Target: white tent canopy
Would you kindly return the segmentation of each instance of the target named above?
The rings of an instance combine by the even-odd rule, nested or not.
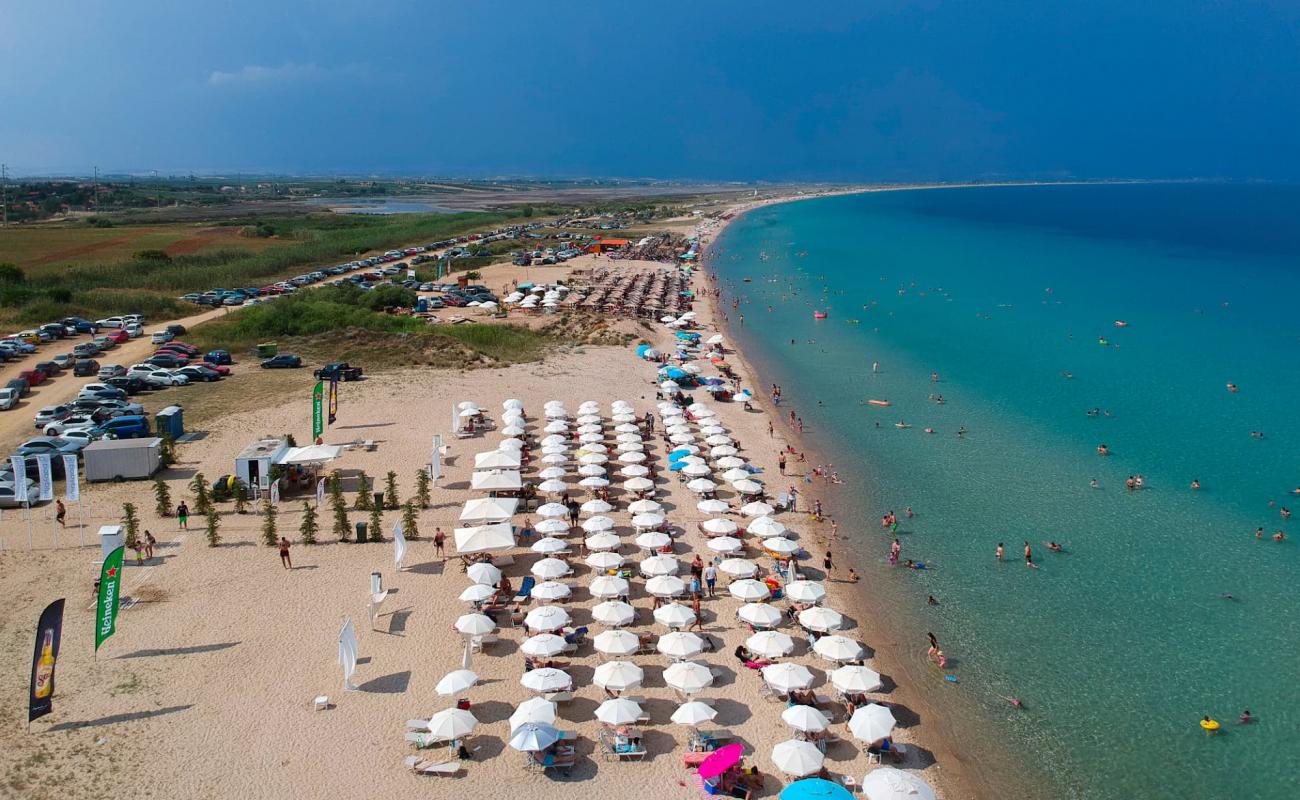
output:
[[[508,469],[519,469],[521,462],[520,457],[517,451],[496,450],[488,452],[479,453],[475,455],[475,470]]]
[[[510,519],[515,513],[519,502],[518,498],[476,498],[466,502],[459,517],[460,522],[472,525],[479,525],[491,523],[503,523]]]
[[[522,483],[520,473],[514,470],[494,470],[477,472],[472,475],[471,488],[477,491],[503,491],[518,490],[522,488]]]
[[[341,451],[341,447],[333,445],[322,445],[289,448],[283,452],[275,463],[286,465],[322,465],[338,457]]]
[[[454,529],[453,534],[457,551],[462,554],[508,550],[515,546],[514,535],[510,525],[502,523],[488,525]]]

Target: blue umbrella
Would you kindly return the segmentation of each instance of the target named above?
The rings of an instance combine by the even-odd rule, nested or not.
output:
[[[636,356],[644,358],[645,352],[651,349],[650,345],[646,344],[642,344],[637,347],[636,352]]]
[[[673,380],[686,379],[687,377],[687,373],[680,369],[675,367],[666,367],[660,370],[660,375]]]
[[[678,449],[669,454],[669,462],[677,461],[686,456],[691,454],[689,450],[683,449]]]
[[[678,331],[675,335],[678,339],[691,340],[700,339],[700,334],[692,332]]]
[[[854,800],[853,796],[847,789],[840,785],[830,781],[818,778],[808,778],[793,782],[785,787],[779,795],[780,800]]]
[[[679,471],[684,468],[688,464],[683,460],[679,460],[675,461],[672,461],[669,466],[669,471]]]

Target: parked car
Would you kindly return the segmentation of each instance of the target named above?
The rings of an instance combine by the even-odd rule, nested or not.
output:
[[[106,421],[98,429],[101,433],[122,439],[143,437],[153,435],[147,418],[140,415],[127,415],[117,417]]]
[[[62,368],[55,362],[51,360],[47,361],[38,362],[34,365],[34,369],[38,370],[44,373],[48,378],[52,378],[62,372]]]
[[[92,341],[90,342],[85,342],[75,345],[72,351],[73,356],[80,358],[90,358],[100,354],[101,348]]]
[[[143,379],[135,376],[118,376],[104,380],[109,385],[121,389],[129,396],[154,388]]]
[[[190,383],[207,382],[219,380],[222,376],[217,371],[209,369],[200,365],[191,365],[175,370],[174,374],[186,377]]]
[[[107,415],[138,414],[143,414],[143,407],[139,404],[122,400],[112,399],[83,398],[75,400],[72,404],[73,409],[78,412],[93,413],[102,409]]]
[[[26,379],[20,377],[11,380],[6,383],[5,388],[13,389],[17,392],[19,397],[26,396],[30,391],[30,385]]]
[[[188,332],[184,325],[178,324],[169,324],[165,330],[173,334],[173,336],[179,336],[184,335]]]
[[[137,338],[143,335],[144,331],[143,326],[135,322],[126,324],[123,329],[127,334],[129,338]]]
[[[201,351],[197,347],[180,341],[175,340],[158,348],[158,350],[178,352],[183,354],[191,358],[197,357]]]
[[[52,339],[61,339],[65,338],[69,335],[66,326],[60,323],[49,323],[40,327],[39,330],[50,335]]]
[[[169,369],[179,368],[188,364],[188,358],[182,354],[161,351],[146,359],[146,363],[152,364],[158,367]]]
[[[126,368],[121,365],[115,364],[108,364],[100,367],[97,374],[101,380],[106,380],[113,377],[121,376],[127,374]]]
[[[48,376],[42,371],[33,369],[24,371],[19,373],[19,377],[27,381],[29,386],[35,386],[39,385],[45,381]]]
[[[100,399],[126,400],[126,393],[121,389],[103,384],[91,384],[79,391],[76,399],[91,398]]]
[[[16,453],[23,456],[45,454],[77,454],[85,446],[79,443],[53,436],[43,436],[31,439],[21,444],[17,449]]]
[[[174,334],[166,330],[156,331],[151,334],[150,340],[152,344],[159,345],[169,342],[175,338]]]
[[[87,359],[78,359],[73,366],[73,376],[82,377],[96,376],[101,368],[99,362],[93,359],[85,358]]]
[[[44,426],[43,430],[44,436],[63,436],[67,432],[72,430],[93,428],[110,418],[107,412],[97,411],[93,412],[83,412],[71,415],[60,421],[52,422]]]
[[[199,365],[216,372],[223,377],[228,376],[231,372],[231,368],[228,366],[220,364],[216,364],[206,360],[199,363]]]
[[[118,316],[108,318],[95,321],[99,328],[120,328],[124,323],[123,317]]]
[[[106,335],[98,335],[93,338],[92,341],[101,351],[106,351],[114,348],[117,346],[117,342]]]
[[[277,355],[261,362],[261,367],[269,369],[276,368],[297,368],[302,366],[302,359],[295,355],[286,353]]]
[[[72,415],[72,408],[66,405],[56,405],[54,406],[46,406],[39,409],[35,415],[35,427],[42,428],[49,423],[59,421]]]
[[[178,371],[173,371],[170,369],[156,369],[151,372],[142,376],[143,380],[152,385],[160,387],[173,386],[180,386],[189,384],[189,378]]]
[[[75,316],[62,319],[62,323],[66,326],[73,328],[78,333],[85,333],[96,334],[100,327],[95,323],[80,317]]]
[[[126,343],[130,338],[130,334],[126,331],[124,327],[110,331],[106,334],[107,338],[118,344]]]
[[[328,380],[353,381],[361,379],[363,372],[362,367],[352,367],[346,362],[332,362],[314,371],[313,375],[318,380]]]
[[[71,353],[63,353],[55,356],[50,360],[62,370],[65,370],[74,366],[77,358]]]
[[[19,400],[19,394],[14,388],[0,388],[0,410],[10,410],[16,406]]]

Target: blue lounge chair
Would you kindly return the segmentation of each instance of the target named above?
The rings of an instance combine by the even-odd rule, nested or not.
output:
[[[526,601],[530,598],[532,590],[537,582],[533,576],[526,576],[522,582],[519,591],[512,600],[516,603],[521,603]]]

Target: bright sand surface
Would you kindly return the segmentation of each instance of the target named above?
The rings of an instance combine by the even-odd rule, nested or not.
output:
[[[560,706],[559,728],[577,731],[578,764],[567,780],[524,771],[523,756],[508,747],[510,713],[530,695],[522,685],[521,629],[499,629],[500,640],[472,658],[482,683],[465,693],[480,724],[468,743],[474,757],[461,779],[427,778],[407,772],[401,760],[417,751],[403,740],[404,724],[452,705],[433,690],[440,676],[461,666],[463,647],[450,625],[468,606],[456,598],[469,583],[448,544],[449,562],[435,557],[431,538],[436,526],[450,534],[462,503],[481,494],[467,487],[475,453],[496,448],[500,432],[461,441],[447,436],[452,404],[471,399],[499,418],[503,399],[522,398],[535,444],[544,401],[558,398],[573,413],[584,400],[598,401],[609,428],[609,402],[625,398],[639,414],[656,410],[653,366],[637,359],[631,346],[570,348],[539,363],[464,372],[410,371],[383,373],[342,387],[339,421],[325,433],[327,443],[374,439],[376,450],[348,449],[332,466],[377,478],[396,470],[402,499],[414,494],[414,473],[427,463],[433,434],[448,438],[451,453],[400,573],[393,571],[393,544],[335,544],[328,505],[321,507],[321,545],[294,544],[291,572],[260,539],[261,515],[238,515],[223,504],[220,549],[207,548],[198,517],[187,534],[156,514],[148,482],[87,486],[86,539],[129,500],[160,541],[156,565],[126,568],[122,593],[136,601],[120,614],[117,634],[92,658],[93,595],[98,547],[72,548],[79,531],[64,531],[61,549],[53,550],[47,509],[34,512],[37,550],[24,550],[25,518],[8,510],[0,524],[7,545],[0,557],[5,688],[0,743],[6,755],[0,797],[99,797],[107,783],[132,797],[404,797],[451,790],[475,797],[500,797],[503,782],[538,796],[625,796],[648,789],[682,798],[698,792],[680,757],[688,730],[668,721],[678,702],[660,674],[669,661],[661,655],[632,657],[646,669],[645,762],[606,762],[595,745],[602,692],[591,680],[600,656],[587,644],[571,662],[577,697]],[[720,646],[702,658],[722,676],[702,694],[719,710],[714,726],[731,729],[746,745],[746,765],[757,765],[768,780],[761,795],[774,795],[785,782],[771,762],[772,747],[793,734],[781,720],[782,705],[759,695],[760,675],[740,667],[731,653],[749,634],[734,616],[740,602],[723,594],[704,602],[705,630]],[[900,705],[895,739],[914,748],[903,768],[916,771],[948,798],[976,796],[962,776],[962,754],[942,745],[943,731],[915,693],[888,680],[893,637],[860,606],[852,584],[832,579],[827,602],[850,619],[844,634],[868,645],[869,665],[886,676],[886,700]],[[232,471],[234,456],[256,437],[293,431],[304,442],[310,418],[310,376],[303,371],[301,391],[268,408],[232,409],[199,440],[180,445],[179,463],[165,473],[175,500],[188,495],[184,485],[196,470],[212,478]],[[54,711],[24,732],[22,715],[34,621],[47,601],[68,597]],[[783,491],[796,481],[776,475],[782,425],[770,439],[767,413],[709,401],[748,459],[765,470],[770,491]],[[698,552],[707,558],[695,497],[674,477],[660,477],[657,496],[680,535],[675,552],[684,565]],[[818,580],[828,530],[801,514],[780,514],[810,556],[801,564],[808,577]],[[342,692],[336,640],[344,618],[354,621],[360,641],[356,692]],[[827,769],[861,779],[869,763],[840,720],[832,729],[846,740],[829,747]],[[590,569],[574,556],[573,597],[565,606],[594,635],[604,628],[591,622]],[[650,616],[651,601],[639,577],[633,581],[634,632],[665,633]],[[795,660],[814,670],[817,692],[833,693],[823,674],[830,664],[811,652],[795,627]],[[626,556],[637,561],[625,494],[616,491],[614,516]],[[365,615],[372,570],[391,592],[372,631]],[[282,501],[278,531],[296,541],[303,497]],[[539,557],[523,546],[507,572],[516,586]],[[531,278],[549,280],[597,261],[584,256],[561,268],[531,269]],[[625,321],[616,326],[662,346],[670,332]],[[499,266],[484,273],[489,287],[524,277],[524,269]],[[705,331],[716,330],[714,309],[708,300],[695,304]],[[646,451],[665,467],[663,439],[653,438]],[[846,574],[848,552],[835,547],[837,578]],[[334,708],[314,712],[311,700],[327,694]],[[259,371],[244,367],[232,380],[257,381]],[[400,512],[383,515],[386,539]],[[659,264],[612,263],[630,268],[661,268]],[[352,522],[367,520],[368,512],[352,511]],[[436,761],[446,750],[420,751]]]

